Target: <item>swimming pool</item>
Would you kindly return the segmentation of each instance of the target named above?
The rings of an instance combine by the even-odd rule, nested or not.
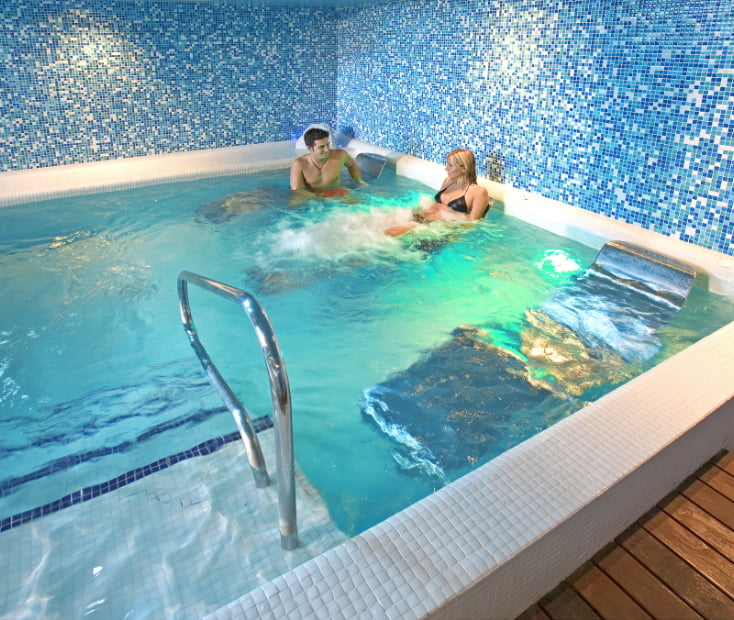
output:
[[[394,313],[395,307],[406,300],[391,292],[386,284],[387,276],[396,277],[399,284],[410,291],[410,301],[421,300],[417,313],[405,319],[385,335],[385,341],[374,358],[362,357],[352,363],[364,370],[364,379],[356,382],[349,391],[358,393],[373,382],[383,378],[387,372],[403,368],[427,350],[444,340],[447,333],[457,325],[464,323],[480,323],[486,321],[484,304],[470,302],[459,278],[450,283],[450,297],[445,289],[437,291],[432,276],[461,273],[462,268],[468,269],[473,281],[477,282],[476,260],[461,260],[472,247],[472,235],[488,234],[489,238],[481,235],[479,244],[486,248],[485,241],[492,243],[492,233],[502,228],[499,209],[484,229],[478,228],[452,242],[450,249],[458,248],[462,253],[458,257],[439,246],[436,251],[403,246],[387,248],[381,245],[367,248],[364,253],[356,252],[352,245],[342,246],[334,251],[333,247],[321,248],[299,273],[298,283],[289,279],[291,254],[288,246],[276,255],[281,274],[286,276],[274,280],[262,277],[260,259],[265,255],[267,264],[272,265],[273,255],[233,251],[234,261],[240,264],[236,267],[224,267],[232,270],[221,277],[216,269],[222,269],[220,263],[208,255],[194,257],[198,264],[185,266],[209,275],[217,275],[218,279],[227,281],[231,278],[242,279],[244,272],[264,293],[263,299],[278,332],[294,386],[301,378],[295,379],[299,371],[294,368],[301,365],[293,361],[288,342],[303,339],[304,335],[297,329],[291,334],[282,335],[278,318],[293,315],[286,302],[289,297],[297,299],[298,316],[311,315],[323,323],[318,328],[321,344],[328,341],[330,331],[336,331],[342,339],[355,343],[360,354],[364,354],[364,341],[383,342],[375,336],[384,334],[381,312],[387,316]],[[114,266],[104,262],[101,257],[110,255],[108,251],[89,252],[89,248],[85,248],[83,253],[77,254],[76,250],[81,250],[79,243],[95,235],[58,235],[61,239],[49,238],[45,251],[52,256],[54,251],[65,248],[74,258],[77,268],[83,263],[99,270],[93,286],[84,287],[77,276],[70,277],[66,295],[88,297],[94,300],[109,297],[113,299],[141,290],[139,294],[144,300],[160,287],[165,287],[164,278],[159,281],[149,276],[148,266],[151,261],[147,260],[144,253],[136,252],[139,262],[131,261],[134,269],[124,272],[131,277],[116,281],[124,283],[124,287],[116,289],[108,284],[105,276],[116,272]],[[540,285],[529,293],[525,307],[503,306],[503,312],[509,317],[517,317],[524,309],[542,301],[559,283],[557,279],[560,275],[544,272],[535,266],[529,256],[525,256],[525,270],[522,275],[531,280],[535,279]],[[146,229],[146,220],[137,221],[132,212],[123,213],[107,204],[108,211],[122,223],[121,232],[112,239],[95,240],[91,248],[115,247],[118,242],[123,246],[127,244],[137,251],[138,247],[133,239],[137,229]],[[303,371],[303,380],[311,387],[322,376],[342,376],[343,359],[323,360],[323,349],[300,354],[309,370]],[[383,470],[386,462],[391,474],[395,473],[395,463],[392,457],[394,446],[387,441],[360,420],[360,426],[364,425],[368,433],[364,442],[359,445],[359,455],[371,456],[370,449],[381,451]],[[314,414],[308,420],[322,425],[309,428],[306,434],[311,433],[321,435],[328,433],[330,439],[344,439],[344,424],[330,419],[319,419],[317,407],[323,406],[319,398],[313,412],[303,411]],[[492,271],[483,274],[496,280],[503,286],[513,286],[517,279],[516,268],[504,264],[503,259],[498,261],[496,253],[492,255],[484,254],[485,259],[489,255]],[[185,242],[189,237],[184,231],[186,226],[179,226],[171,236],[162,235],[155,226],[150,231],[166,251],[179,244],[189,247]],[[589,264],[596,251],[571,242],[569,246],[560,247],[570,256],[576,257],[582,265]],[[338,315],[335,308],[326,306],[327,313],[323,311],[324,294],[331,289],[336,290],[349,301],[353,298],[356,305],[337,304]],[[220,222],[197,221],[194,210],[187,212],[188,221],[193,221],[198,230],[214,229],[218,235],[222,226],[231,227],[231,220]],[[368,324],[352,333],[340,328],[343,324],[342,309],[347,316],[356,317]],[[313,223],[320,230],[333,231],[334,222],[340,220],[344,213],[337,213]],[[134,326],[157,323],[154,312],[150,310],[134,316],[131,322]],[[237,248],[242,239],[230,231],[229,235],[225,234],[223,245]],[[238,356],[232,356],[231,352],[223,351],[221,355],[226,359],[233,358],[231,363],[239,376],[242,362]],[[370,504],[358,498],[353,505],[341,501],[345,512],[357,513],[362,509],[357,503]],[[355,276],[364,276],[365,259],[371,264],[376,258],[380,269],[369,273],[369,278]],[[57,314],[66,318],[66,323],[61,322],[74,334],[74,318],[64,313],[63,304]],[[184,352],[187,346],[179,331],[180,327],[174,320],[171,324],[183,344],[181,359],[190,357],[190,352]],[[384,307],[375,303],[373,289],[383,294],[390,303]],[[300,225],[288,226],[276,230],[275,238],[282,239],[284,230],[287,236]],[[307,470],[308,454],[304,459],[298,454],[298,436],[296,442],[297,459],[303,468]],[[316,456],[316,470],[325,470],[323,455]],[[355,418],[359,419],[357,401],[352,394],[351,407]],[[102,386],[94,394],[99,396],[97,402],[103,402],[107,394]],[[175,207],[164,208],[164,215],[176,218]],[[358,471],[354,471],[355,477],[348,480],[351,486],[361,482]],[[146,346],[156,344],[139,339],[135,341],[144,351]],[[332,464],[332,469],[342,467],[349,459],[341,459]],[[196,319],[202,331],[209,322],[205,319]],[[61,347],[60,343],[52,343],[51,351],[57,354]],[[504,301],[508,289],[493,294]],[[432,487],[423,483],[413,485],[429,492]],[[129,328],[121,335],[129,339],[135,330]],[[436,330],[427,334],[425,328],[426,324],[431,324]],[[552,249],[558,249],[558,239],[553,237]],[[212,321],[218,329],[224,329],[213,316]],[[244,386],[256,393],[257,385],[249,385]],[[189,376],[184,372],[178,376],[188,382]],[[200,199],[199,207],[211,203]],[[230,188],[234,191],[241,191],[242,185]],[[265,300],[271,298],[275,301],[271,307]],[[152,373],[154,379],[148,382],[156,385],[155,377],[160,376]],[[211,401],[209,409],[213,410],[218,407]],[[177,267],[171,264],[170,269],[177,274]],[[487,287],[487,282],[479,279],[479,284]],[[230,424],[225,414],[219,418]],[[454,305],[449,302],[458,300],[464,303]],[[201,383],[197,386],[205,391],[206,386]],[[334,394],[337,407],[342,405]],[[206,239],[213,244],[214,235]],[[192,359],[190,368],[195,368],[196,364]],[[125,317],[125,309],[117,311]],[[228,330],[224,330],[227,337],[232,337]],[[515,234],[514,228],[504,230]],[[239,179],[227,179],[240,184]],[[370,459],[365,459],[360,465],[365,465]],[[409,478],[412,483],[421,478]],[[170,255],[164,252],[164,259],[168,259]],[[409,202],[414,199],[409,196],[405,199]],[[383,491],[379,490],[374,496],[380,495]],[[162,186],[154,191],[167,189]],[[346,253],[350,260],[343,260]],[[188,396],[180,400],[190,401]],[[95,390],[92,380],[90,389]],[[207,337],[207,342],[216,339]],[[339,241],[347,239],[345,234]],[[62,402],[73,402],[73,398]],[[245,263],[250,269],[242,268]],[[327,234],[327,240],[334,235]],[[500,236],[493,241],[500,242]],[[365,284],[369,284],[370,288],[366,290]],[[51,269],[51,279],[55,275]],[[154,404],[147,409],[155,409]],[[382,519],[378,513],[377,520]],[[397,347],[397,353],[392,352]]]
[[[539,306],[593,262],[595,250],[516,220],[496,208],[479,226],[459,232],[434,227],[400,241],[383,234],[386,223],[418,203],[429,187],[388,173],[370,188],[353,193],[351,202],[313,200],[292,209],[284,170],[52,200],[2,209],[3,281],[15,294],[4,301],[2,463],[3,517],[26,511],[233,430],[231,420],[202,376],[176,321],[173,282],[183,267],[255,293],[271,317],[287,361],[293,391],[296,461],[321,491],[338,525],[351,536],[364,530],[470,470],[420,472],[359,414],[364,390],[413,363],[446,340],[457,326],[470,325],[490,329],[506,348],[520,350],[527,310]],[[676,320],[665,331],[665,346],[651,361],[608,372],[606,385],[571,401],[558,412],[523,421],[509,420],[494,448],[472,463],[477,466],[571,412],[725,323],[732,308],[725,299],[697,289]],[[269,415],[269,392],[251,334],[236,311],[191,292],[198,328],[216,362],[256,418]],[[359,459],[344,459],[344,445],[359,451]],[[584,377],[589,384],[602,382],[605,376]]]

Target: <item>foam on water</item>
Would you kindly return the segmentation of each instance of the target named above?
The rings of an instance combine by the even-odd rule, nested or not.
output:
[[[442,481],[445,479],[445,472],[436,462],[436,458],[430,449],[408,431],[403,425],[388,421],[384,415],[388,410],[387,404],[381,397],[382,393],[386,388],[379,386],[363,391],[362,399],[363,413],[371,418],[385,434],[399,444],[406,447],[409,453],[408,458],[398,452],[393,452],[393,458],[401,469],[405,471],[416,470],[426,475],[437,478]]]
[[[277,260],[281,258],[296,258],[309,261],[347,261],[356,257],[365,258],[377,258],[381,255],[389,255],[404,254],[404,245],[398,239],[385,234],[387,228],[412,221],[412,209],[399,207],[391,210],[384,210],[377,207],[373,207],[363,212],[332,212],[327,220],[295,228],[290,228],[275,232],[270,259]]]
[[[307,212],[305,217],[298,214],[283,220],[268,243],[267,254],[263,256],[263,260],[297,259],[307,261],[342,262],[349,264],[356,258],[378,261],[386,259],[416,259],[424,257],[402,239],[385,233],[391,228],[412,223],[415,208],[423,208],[432,201],[427,195],[412,191],[396,197],[387,198],[376,195],[362,195],[363,201],[357,204],[344,203],[334,206],[332,202],[314,201],[313,209]],[[451,224],[437,222],[430,224],[418,224],[411,234],[411,238],[439,239],[458,229],[456,223]]]

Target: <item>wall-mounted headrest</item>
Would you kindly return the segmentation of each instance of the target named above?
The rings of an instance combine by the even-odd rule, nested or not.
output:
[[[307,149],[304,139],[304,135],[309,129],[316,128],[322,129],[329,133],[329,144],[330,148],[337,148],[336,141],[334,135],[332,131],[328,125],[324,123],[316,123],[310,125],[305,129],[303,133],[298,139],[295,145],[297,149]]]

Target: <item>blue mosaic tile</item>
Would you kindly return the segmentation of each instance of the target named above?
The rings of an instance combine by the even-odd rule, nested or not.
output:
[[[524,189],[733,255],[734,170],[734,3],[723,0],[566,1],[508,0],[411,0],[334,8],[253,6],[237,0],[209,2],[160,2],[141,0],[4,0],[0,8],[0,171],[296,138],[308,123],[321,120],[363,140],[439,162],[450,149],[465,145],[476,152],[481,173]]]
[[[731,229],[734,179],[734,41],[734,4],[717,0],[681,3],[657,0],[642,2],[545,2],[514,0],[507,2],[417,2],[340,10],[340,56],[337,107],[340,127],[367,141],[441,163],[449,150],[462,146],[475,150],[482,174],[530,191],[730,254],[734,254]]]
[[[294,7],[275,9],[222,2],[154,2],[121,0],[40,2],[25,0],[4,0],[0,7],[0,52],[3,62],[0,90],[0,170],[11,170],[289,139],[316,119],[335,125],[336,32],[322,25],[334,11]]]
[[[78,464],[85,463],[111,454],[122,454],[131,450],[141,443],[156,436],[178,427],[194,424],[204,421],[213,416],[227,411],[225,407],[201,410],[189,415],[180,416],[172,420],[155,425],[136,435],[134,440],[123,441],[118,444],[96,448],[58,458],[35,470],[31,471],[24,475],[8,479],[0,479],[0,498],[9,495],[25,484],[51,475],[73,467]],[[219,445],[216,440],[211,440],[210,452],[218,449]],[[66,403],[56,408],[63,412],[70,404]],[[44,441],[33,445],[45,445],[50,442],[45,437]]]

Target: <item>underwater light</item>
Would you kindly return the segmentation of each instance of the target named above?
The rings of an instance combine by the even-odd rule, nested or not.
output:
[[[560,274],[568,274],[577,272],[582,270],[581,266],[563,250],[554,249],[556,250],[549,250],[544,253],[543,257],[536,265],[538,268],[547,273]]]

